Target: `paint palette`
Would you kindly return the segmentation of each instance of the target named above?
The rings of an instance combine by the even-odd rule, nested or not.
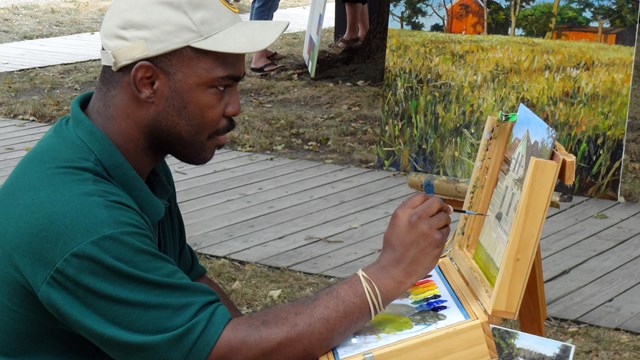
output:
[[[469,319],[469,316],[463,307],[439,268],[437,267],[427,277],[419,281],[410,288],[403,297],[395,300],[386,307],[384,311],[374,317],[367,325],[334,349],[334,359],[343,359],[357,354],[370,352],[376,348],[394,343]]]

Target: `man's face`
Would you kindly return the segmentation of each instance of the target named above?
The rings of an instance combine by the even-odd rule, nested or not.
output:
[[[226,142],[225,134],[232,130],[235,124],[232,118],[240,113],[240,103],[237,89],[238,83],[245,75],[245,60],[244,55],[207,52],[189,50],[178,57],[177,61],[172,61],[171,68],[162,70],[168,79],[162,112],[158,114],[156,123],[151,125],[150,147],[162,153],[170,154],[184,162],[192,164],[204,164],[212,158],[216,149],[221,148]]]

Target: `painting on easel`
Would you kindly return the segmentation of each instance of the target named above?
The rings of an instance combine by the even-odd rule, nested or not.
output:
[[[552,153],[556,135],[555,131],[551,128],[533,112],[521,104],[516,115],[510,141],[505,153],[497,184],[492,195],[479,239],[479,243],[474,253],[473,258],[491,285],[495,284],[518,205],[526,173],[531,157],[550,159]]]

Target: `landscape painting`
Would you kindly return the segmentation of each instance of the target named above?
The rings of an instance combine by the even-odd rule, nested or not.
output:
[[[550,339],[494,325],[490,325],[492,334],[495,342],[499,360],[572,360],[575,352],[575,347],[573,344],[565,343]]]
[[[521,102],[557,131],[557,140],[577,157],[575,187],[562,190],[575,194],[617,199],[619,185],[638,16],[638,0],[513,0],[421,0],[391,0],[381,123],[381,144],[376,148],[380,167],[402,171],[415,171],[466,179],[471,177],[483,127],[488,117],[501,113],[514,113]]]
[[[473,256],[474,260],[478,265],[491,285],[495,284],[521,195],[526,174],[531,158],[551,159],[556,133],[545,122],[525,106],[521,104],[518,109],[510,140],[500,170],[497,183],[492,195],[480,235],[478,245]]]

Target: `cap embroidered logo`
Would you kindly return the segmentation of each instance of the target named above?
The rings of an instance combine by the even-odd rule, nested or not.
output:
[[[231,2],[234,0],[219,0],[223,5],[235,13],[239,13],[239,9]]]

